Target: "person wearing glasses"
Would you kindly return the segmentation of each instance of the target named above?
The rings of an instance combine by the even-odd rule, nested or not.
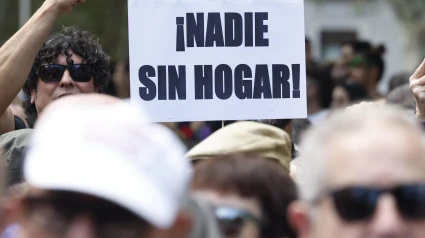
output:
[[[417,238],[425,236],[425,140],[420,124],[415,117],[401,109],[393,108],[389,106],[374,106],[336,112],[325,122],[307,133],[301,147],[299,161],[302,170],[298,175],[299,187],[301,194],[301,198],[289,206],[289,218],[300,237],[307,238],[362,238],[366,237],[381,238]]]
[[[287,221],[287,208],[289,204],[297,198],[296,185],[287,172],[274,160],[253,155],[247,154],[229,154],[221,156],[214,156],[198,162],[194,165],[194,177],[192,183],[192,194],[210,203],[218,223],[223,238],[296,238],[296,235]]]
[[[57,238],[61,237],[74,238],[188,238],[193,224],[191,216],[186,207],[191,176],[190,163],[184,157],[185,147],[172,132],[162,125],[147,123],[146,114],[138,107],[110,96],[91,94],[65,98],[50,104],[37,122],[24,163],[24,174],[28,187],[24,195],[16,199],[9,209],[9,215],[17,220],[19,238]],[[57,151],[67,151],[59,156]]]
[[[63,97],[76,94],[101,92],[105,91],[110,75],[109,56],[103,51],[96,38],[90,33],[73,28],[64,28],[62,32],[49,36],[54,24],[59,17],[78,5],[83,4],[87,0],[46,0],[38,10],[26,24],[0,48],[0,101],[0,134],[28,127],[32,128],[38,116],[50,102]],[[26,119],[13,114],[10,105],[22,88],[26,99],[23,103]]]

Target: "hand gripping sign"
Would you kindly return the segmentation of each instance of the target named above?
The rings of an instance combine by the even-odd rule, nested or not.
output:
[[[301,118],[307,117],[306,102],[305,45],[303,0],[129,0],[130,75],[131,83],[131,99],[136,102],[143,102],[154,122],[268,119]]]

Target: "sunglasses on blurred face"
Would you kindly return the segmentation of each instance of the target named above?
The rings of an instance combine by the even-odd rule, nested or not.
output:
[[[356,186],[344,188],[342,189],[331,191],[330,195],[332,199],[337,212],[340,217],[347,222],[353,222],[364,221],[372,218],[377,208],[380,196],[384,194],[389,194],[393,196],[396,201],[396,206],[400,215],[405,219],[412,220],[420,220],[425,219],[425,184],[409,184],[386,189]]]
[[[37,74],[43,82],[49,83],[60,82],[65,72],[65,70],[69,70],[70,75],[75,82],[89,82],[94,74],[94,69],[90,66],[86,64],[70,64],[66,65],[52,64],[48,64],[42,66],[38,69]]]
[[[44,230],[58,237],[63,237],[64,234],[78,215],[88,215],[95,225],[95,231],[99,237],[110,238],[122,237],[123,238],[136,238],[141,237],[140,226],[143,224],[140,218],[131,212],[115,204],[102,200],[98,200],[87,203],[87,199],[74,199],[72,195],[66,196],[25,197],[23,201],[27,217],[31,223],[40,229]]]
[[[219,227],[222,233],[226,237],[238,237],[246,223],[251,221],[255,225],[261,230],[263,223],[261,220],[250,213],[237,208],[231,207],[217,207],[213,208],[215,216],[218,222]]]

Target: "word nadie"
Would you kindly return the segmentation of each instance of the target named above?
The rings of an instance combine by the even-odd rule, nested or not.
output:
[[[264,34],[268,32],[268,26],[263,22],[268,19],[268,12],[259,12],[255,13],[249,12],[242,15],[238,13],[224,13],[224,21],[222,22],[221,13],[196,13],[196,18],[194,13],[187,13],[185,17],[177,17],[176,20],[177,27],[176,46],[176,51],[184,51],[188,48],[193,47],[238,47],[242,46],[249,47],[265,47],[269,46],[269,39],[265,38]]]

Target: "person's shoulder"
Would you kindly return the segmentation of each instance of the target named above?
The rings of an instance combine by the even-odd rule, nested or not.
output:
[[[0,136],[0,148],[2,148],[4,152],[4,158],[6,162],[8,170],[9,176],[8,180],[8,184],[13,184],[18,183],[23,181],[23,162],[26,152],[28,146],[30,142],[33,131],[33,129],[20,129],[22,130],[17,130],[6,133]]]
[[[17,130],[26,129],[27,127],[24,121],[24,120],[19,117],[15,115],[14,116],[15,130]]]

